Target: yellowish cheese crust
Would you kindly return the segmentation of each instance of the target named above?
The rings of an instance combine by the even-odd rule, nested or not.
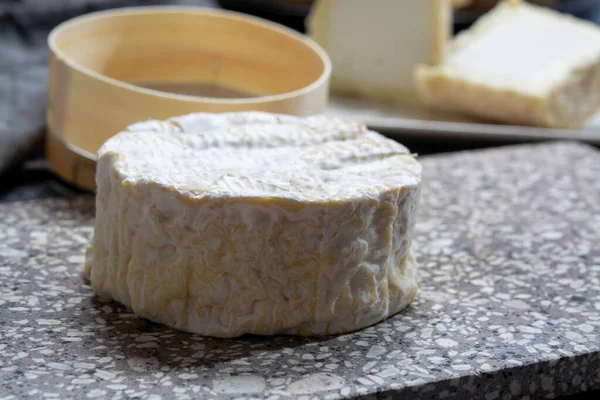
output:
[[[289,334],[312,336],[343,333],[369,326],[402,310],[411,303],[417,292],[417,266],[412,247],[421,180],[421,167],[405,147],[365,128],[364,124],[319,116],[303,118],[254,112],[215,114],[194,114],[167,121],[148,121],[137,124],[108,140],[98,153],[95,233],[86,254],[84,273],[96,294],[122,303],[139,316],[183,330],[216,337],[234,337],[249,333],[262,335]]]

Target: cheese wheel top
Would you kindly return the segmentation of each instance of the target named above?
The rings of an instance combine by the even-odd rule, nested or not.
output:
[[[152,120],[135,124],[107,141],[98,152],[99,158],[113,157],[113,172],[122,185],[160,187],[190,199],[223,198],[275,198],[314,202],[337,201],[368,197],[376,197],[383,191],[396,191],[404,187],[418,185],[422,168],[406,147],[375,132],[368,130],[362,123],[323,116],[298,117],[257,112],[236,113],[213,114],[197,113],[162,121]]]

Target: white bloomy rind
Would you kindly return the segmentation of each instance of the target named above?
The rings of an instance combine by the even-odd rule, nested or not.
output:
[[[361,123],[318,116],[303,118],[254,112],[222,114],[194,114],[163,121],[150,121],[136,124],[107,141],[99,151],[96,177],[97,189],[95,233],[86,256],[85,272],[96,294],[119,301],[141,316],[180,329],[211,336],[234,337],[248,333],[265,335],[276,334],[320,335],[347,332],[371,325],[405,308],[416,295],[416,265],[411,249],[422,169],[405,147],[365,128]]]
[[[581,20],[545,7],[537,6],[521,0],[500,1],[495,8],[479,19],[472,27],[456,36],[451,45],[448,56],[439,66],[424,65],[418,68],[415,75],[417,90],[423,102],[437,109],[463,113],[476,117],[501,123],[544,127],[576,129],[584,126],[587,119],[597,112],[600,106],[600,28],[594,23]]]

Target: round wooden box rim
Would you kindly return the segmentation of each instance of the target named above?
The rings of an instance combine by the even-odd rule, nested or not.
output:
[[[51,31],[48,37],[48,44],[51,51],[70,67],[82,73],[110,84],[148,95],[169,98],[176,100],[196,101],[201,104],[207,102],[225,104],[250,104],[284,100],[302,95],[311,91],[315,88],[320,86],[331,76],[332,66],[329,57],[325,50],[310,38],[282,25],[256,17],[232,11],[220,10],[189,6],[142,6],[138,7],[127,7],[111,10],[98,11],[73,18],[60,24]],[[317,54],[323,63],[323,71],[319,78],[308,85],[285,93],[247,98],[230,98],[226,99],[179,94],[160,91],[141,87],[109,77],[80,65],[69,58],[56,42],[57,36],[76,25],[93,22],[98,19],[118,17],[125,17],[135,15],[157,15],[160,14],[192,14],[204,17],[218,17],[244,23],[251,23],[264,28],[272,30],[304,44]]]
[[[166,6],[150,6],[128,7],[94,12],[72,18],[56,26],[49,34],[47,40],[51,54],[71,69],[89,78],[125,91],[129,91],[143,97],[154,98],[158,97],[174,101],[184,101],[190,103],[197,103],[199,107],[208,104],[219,104],[225,107],[229,104],[233,107],[248,105],[248,109],[262,104],[284,102],[310,95],[327,84],[333,68],[327,52],[310,38],[280,24],[238,12],[190,6]],[[218,18],[233,23],[250,24],[283,36],[302,45],[315,55],[315,60],[321,60],[323,70],[308,84],[283,93],[246,98],[216,98],[173,93],[142,87],[113,78],[78,63],[60,44],[61,35],[69,35],[69,30],[83,24],[93,24],[98,21],[147,15],[153,17],[182,15],[206,18]],[[47,158],[54,172],[68,182],[84,189],[92,190],[96,187],[90,168],[95,168],[96,154],[71,143],[59,134],[48,131],[46,140]]]

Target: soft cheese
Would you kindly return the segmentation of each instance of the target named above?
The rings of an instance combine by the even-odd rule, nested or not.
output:
[[[140,316],[184,330],[220,337],[235,337],[246,333],[318,335],[351,331],[373,324],[405,308],[416,294],[416,266],[411,247],[422,169],[405,147],[365,128],[361,123],[318,116],[305,118],[250,112],[223,114],[194,114],[165,121],[150,121],[137,124],[108,140],[98,153],[96,217],[94,236],[86,256],[85,272],[95,293],[122,302]]]
[[[419,64],[427,64],[436,65],[443,60],[446,47],[452,31],[451,20],[452,3],[448,0],[316,0],[307,21],[307,28],[310,35],[327,50],[333,65],[331,86],[333,91],[340,93],[344,92],[379,99],[409,102],[415,102],[417,98],[414,83],[414,67]]]
[[[560,128],[581,127],[587,118],[596,111],[600,102],[600,28],[589,22],[585,22],[549,9],[514,0],[500,3],[497,7],[483,17],[469,30],[457,36],[446,61],[440,66],[422,66],[416,76],[420,95],[423,101],[437,108],[461,112],[488,119],[508,123]]]

